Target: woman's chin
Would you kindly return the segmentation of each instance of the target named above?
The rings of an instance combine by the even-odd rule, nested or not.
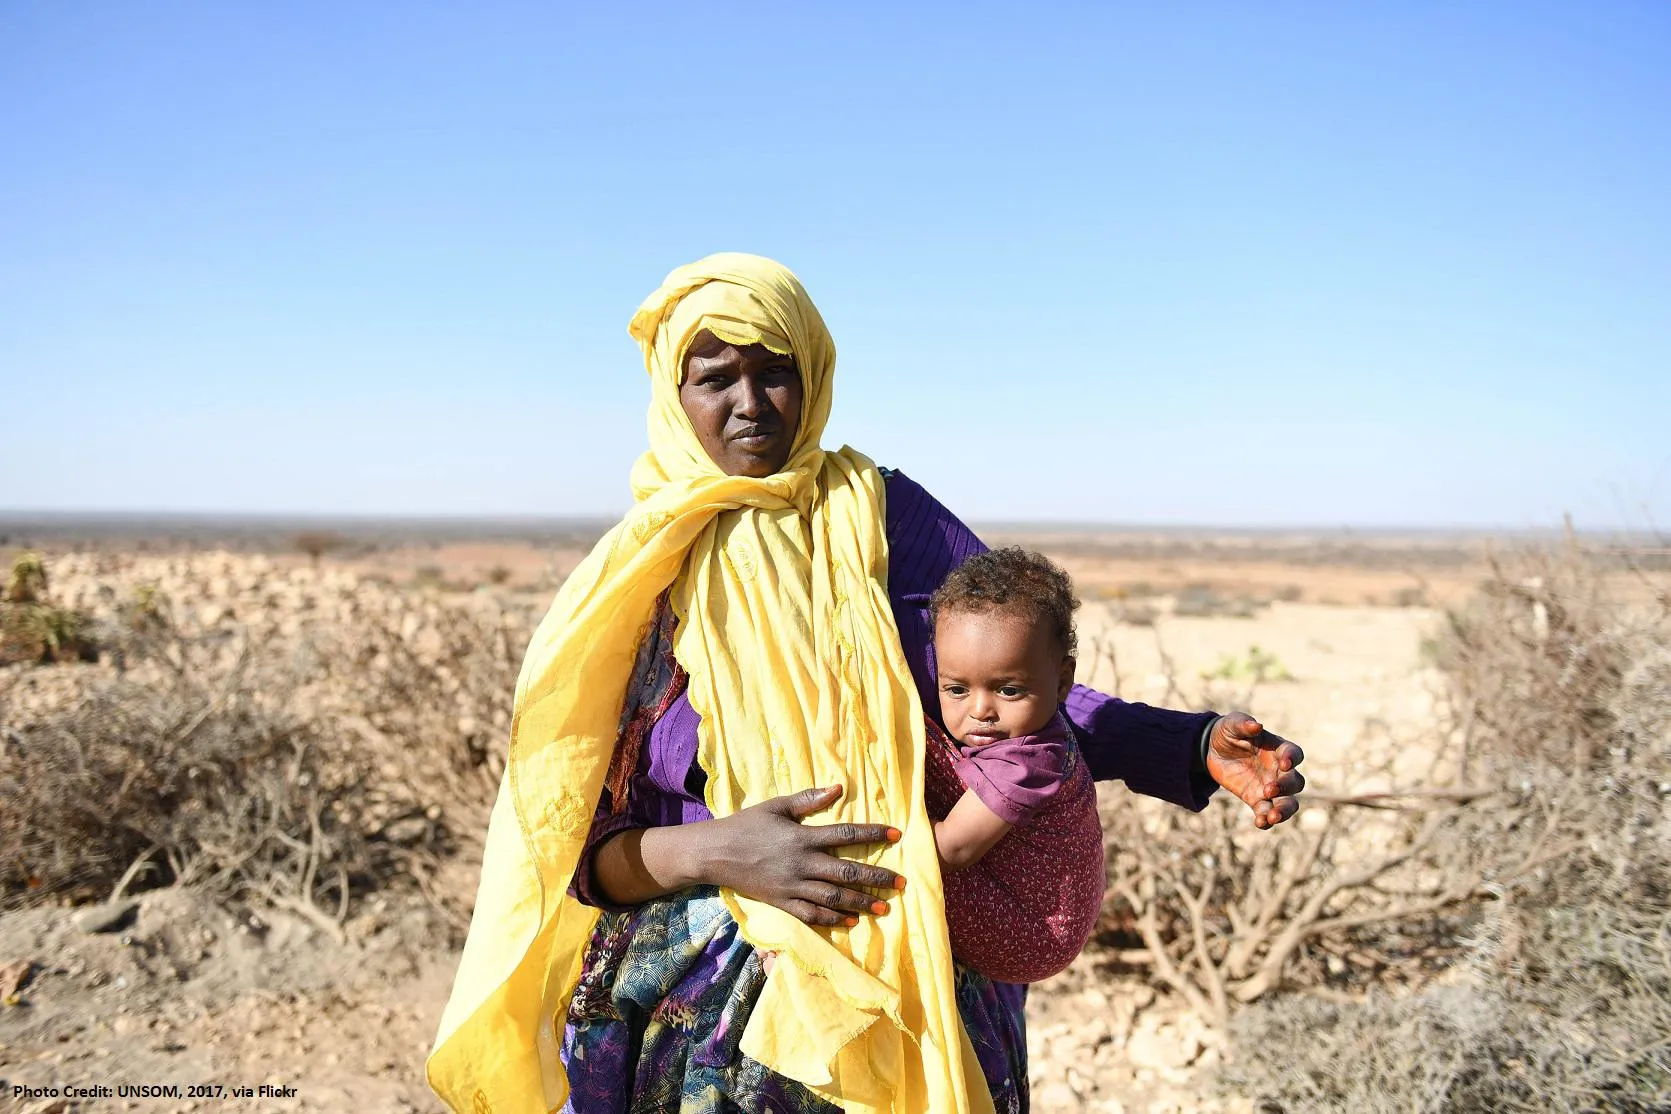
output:
[[[725,470],[729,475],[753,478],[764,478],[774,475],[783,470],[787,462],[778,455],[763,456],[752,454],[738,454],[728,465]]]

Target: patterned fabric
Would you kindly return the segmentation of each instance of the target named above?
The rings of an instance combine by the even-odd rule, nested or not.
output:
[[[840,1110],[794,1081],[773,1073],[739,1052],[740,1039],[767,978],[756,950],[741,937],[717,890],[707,886],[645,904],[631,911],[604,913],[593,932],[564,1030],[563,1057],[572,1089],[564,1114],[837,1114]],[[955,980],[958,1007],[1000,1114],[1025,1114],[1028,1108],[1023,997],[1018,988],[1001,986],[960,965]]]
[[[944,874],[946,912],[955,958],[987,976],[1008,983],[1039,982],[1065,970],[1085,947],[1100,917],[1106,879],[1104,846],[1094,783],[1071,732],[1068,737],[1062,787],[1025,823],[1012,828],[980,861],[966,869]],[[967,787],[959,776],[960,748],[930,719],[925,801],[930,817],[939,822],[947,816]]]
[[[673,701],[683,693],[688,676],[678,664],[673,651],[673,631],[677,623],[666,592],[657,601],[655,614],[642,639],[623,708],[615,751],[612,757],[598,811],[618,816],[627,810],[629,784],[638,767],[643,744]]]

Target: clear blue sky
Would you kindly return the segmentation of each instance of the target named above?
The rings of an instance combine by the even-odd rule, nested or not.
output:
[[[821,306],[841,352],[831,445],[847,442],[919,478],[966,518],[1268,525],[1554,525],[1569,510],[1584,527],[1671,525],[1671,4],[1643,3],[1022,5],[6,3],[0,22],[0,508],[593,515],[625,509],[627,467],[643,446],[647,383],[625,323],[670,267],[716,249],[760,251],[796,268]]]

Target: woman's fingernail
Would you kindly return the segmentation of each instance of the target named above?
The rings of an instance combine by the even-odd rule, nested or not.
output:
[[[884,901],[877,900],[872,903],[871,910],[874,914],[885,914],[888,910],[888,906]]]
[[[906,886],[906,878],[903,876],[896,876],[894,883],[894,889],[902,891]]]
[[[857,926],[859,920],[855,917],[848,917],[845,922],[847,927],[851,928]]]
[[[889,827],[886,832],[887,838],[889,842],[898,842],[902,837],[902,833],[898,828]]]

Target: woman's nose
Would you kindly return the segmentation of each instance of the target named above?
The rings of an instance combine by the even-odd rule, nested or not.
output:
[[[737,399],[734,411],[737,416],[752,420],[770,411],[771,407],[763,385],[746,377],[739,380],[737,386]]]

